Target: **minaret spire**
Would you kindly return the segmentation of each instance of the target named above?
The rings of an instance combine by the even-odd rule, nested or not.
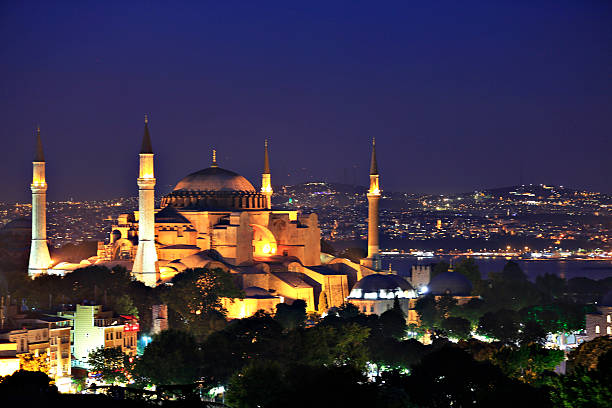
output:
[[[45,171],[46,161],[45,163],[40,131],[40,127],[36,128],[36,147],[35,156],[33,162],[33,176],[31,185],[32,197],[32,232],[30,256],[29,260],[28,275],[32,278],[47,273],[47,269],[51,266],[51,260],[47,242],[46,225],[46,195],[47,187]]]
[[[138,234],[138,246],[132,269],[132,275],[138,280],[151,287],[156,286],[159,276],[159,271],[157,265],[158,260],[155,243],[154,197],[156,180],[154,176],[154,158],[148,126],[148,118],[145,114],[144,132],[140,157],[139,175],[137,182],[139,189]]]
[[[379,176],[376,157],[375,142],[373,138],[372,147],[370,173],[370,186],[367,194],[368,202],[368,254],[367,258],[362,260],[362,264],[371,268],[377,271],[381,269],[381,263],[379,251],[379,203],[381,195],[379,184]]]
[[[265,149],[264,156],[264,169],[263,173],[266,174],[270,174],[269,154],[268,149],[268,139],[265,139],[264,144]]]
[[[370,175],[378,175],[378,170],[376,156],[376,151],[375,138],[373,138],[372,141],[371,165],[370,168]]]
[[[36,151],[35,156],[33,161],[36,162],[44,162],[44,155],[41,137],[40,134],[40,126],[37,126],[36,133],[37,134],[36,141]]]
[[[148,117],[145,113],[144,120],[144,133],[143,137],[141,150],[140,154],[153,154],[152,146],[148,126]]]
[[[266,208],[271,210],[271,199],[273,192],[271,181],[271,177],[269,161],[268,142],[265,138],[264,145],[264,167],[262,175],[262,179],[261,192],[266,198]]]

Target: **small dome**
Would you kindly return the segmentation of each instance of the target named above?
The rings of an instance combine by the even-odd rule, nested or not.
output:
[[[607,292],[602,298],[599,305],[601,306],[605,306],[612,307],[612,290],[611,290]]]
[[[256,192],[255,188],[247,179],[232,171],[216,167],[210,167],[205,169],[198,171],[188,175],[178,182],[173,191],[233,191]]]
[[[349,299],[392,299],[396,297],[401,298],[412,298],[417,295],[411,285],[403,278],[394,274],[386,274],[376,273],[367,276],[358,281],[350,292]]]
[[[428,292],[436,296],[448,294],[455,296],[470,296],[472,289],[472,284],[465,276],[457,272],[444,272],[432,278],[428,286]]]
[[[244,289],[246,299],[247,298],[254,298],[258,299],[273,298],[275,297],[263,288],[255,286],[251,286]]]

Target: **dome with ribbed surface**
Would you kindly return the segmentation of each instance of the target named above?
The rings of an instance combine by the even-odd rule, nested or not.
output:
[[[448,294],[455,296],[470,296],[472,289],[472,284],[465,276],[457,272],[445,272],[440,274],[439,274],[432,278],[428,286],[428,292],[436,296]]]
[[[217,211],[256,210],[265,209],[267,201],[266,196],[256,190],[247,179],[232,171],[220,168],[214,165],[213,166],[188,175],[178,182],[173,191],[162,198],[162,207],[168,206],[173,207],[181,211]]]
[[[244,177],[232,171],[216,167],[211,167],[198,171],[188,175],[178,182],[173,191],[224,191],[228,192],[233,191],[252,192],[256,191],[252,184]]]

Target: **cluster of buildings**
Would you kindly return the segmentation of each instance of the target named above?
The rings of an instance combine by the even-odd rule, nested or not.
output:
[[[247,179],[232,171],[220,167],[213,149],[211,166],[192,173],[179,180],[173,190],[162,198],[160,206],[156,208],[155,191],[154,155],[146,117],[138,177],[138,211],[119,214],[114,220],[108,240],[99,242],[96,255],[77,263],[56,263],[51,260],[47,243],[45,163],[39,131],[37,135],[37,151],[33,164],[31,246],[28,273],[33,278],[45,274],[65,274],[88,265],[123,266],[130,270],[133,277],[151,287],[166,284],[176,275],[190,268],[219,268],[229,273],[245,294],[245,298],[221,299],[230,319],[247,317],[259,310],[274,312],[279,303],[304,300],[308,311],[322,314],[349,301],[366,314],[382,314],[398,301],[410,324],[419,322],[414,307],[417,298],[426,292],[435,296],[452,295],[461,304],[473,299],[471,282],[462,275],[451,271],[431,277],[430,267],[414,266],[409,279],[381,269],[379,236],[381,192],[375,144],[372,145],[369,188],[366,195],[368,209],[366,221],[353,221],[367,228],[367,256],[357,262],[321,252],[322,230],[316,213],[273,207],[270,162],[267,141],[264,147],[264,163],[260,189],[256,189]],[[23,353],[48,354],[50,371],[58,380],[69,374],[71,365],[85,366],[90,352],[99,347],[120,347],[126,354],[136,354],[138,324],[132,316],[116,316],[96,305],[78,305],[74,311],[42,316],[11,315],[13,325],[0,333],[7,346],[0,349],[8,367]],[[606,332],[612,330],[609,311],[603,311],[607,321]],[[598,323],[593,330],[604,330],[604,323]],[[434,228],[443,229],[443,223],[438,219]]]
[[[70,391],[73,367],[89,369],[88,359],[90,352],[100,348],[120,348],[127,356],[136,356],[139,327],[137,319],[133,316],[117,316],[111,311],[104,311],[101,305],[78,304],[75,310],[58,312],[54,314],[18,311],[16,306],[2,298],[0,306],[0,376],[9,375],[20,369],[40,370],[47,373],[54,381],[60,391],[65,392]]]
[[[33,163],[32,200],[32,235],[29,268],[29,275],[33,278],[42,274],[64,274],[87,265],[125,266],[135,278],[152,287],[168,282],[177,274],[189,268],[219,268],[229,272],[246,295],[243,299],[223,299],[230,318],[246,317],[261,309],[273,312],[278,303],[300,299],[306,302],[308,312],[325,313],[329,308],[343,305],[348,299],[365,307],[366,313],[374,313],[387,308],[389,301],[397,297],[408,315],[411,305],[408,299],[415,299],[419,294],[406,279],[381,269],[379,241],[379,207],[381,196],[376,150],[373,142],[370,164],[370,184],[366,196],[368,203],[367,225],[368,255],[358,263],[320,252],[321,233],[317,213],[272,207],[272,186],[268,146],[265,142],[261,186],[258,191],[245,177],[219,166],[214,149],[210,167],[191,173],[178,182],[172,191],[163,197],[159,208],[155,207],[155,191],[154,156],[148,124],[146,118],[140,156],[139,176],[137,180],[139,194],[138,211],[119,215],[114,221],[108,241],[98,243],[97,255],[77,263],[55,263],[51,261],[47,245],[45,164],[40,135],[38,131],[36,156]],[[373,301],[385,306],[371,308]],[[446,293],[450,289],[445,287],[439,290]]]

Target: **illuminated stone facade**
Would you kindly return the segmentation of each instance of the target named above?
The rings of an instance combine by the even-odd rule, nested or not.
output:
[[[142,224],[152,225],[154,238],[146,241],[154,242],[156,254],[148,259],[156,259],[156,284],[169,281],[172,277],[188,268],[221,268],[235,275],[235,280],[242,289],[256,287],[269,294],[270,298],[259,296],[238,301],[226,300],[224,304],[231,317],[244,317],[260,309],[269,310],[282,301],[291,303],[295,298],[306,301],[308,311],[325,311],[328,307],[343,305],[351,287],[358,279],[372,272],[368,267],[357,265],[346,260],[323,265],[320,249],[321,232],[316,214],[301,214],[294,210],[276,210],[271,207],[272,188],[267,141],[265,147],[261,189],[257,191],[247,179],[234,172],[219,167],[214,150],[211,166],[188,175],[178,182],[172,191],[163,197],[159,210],[145,205],[141,187],[140,211],[119,216],[112,228],[108,244],[99,244],[97,262],[110,262],[133,261],[133,275],[140,280],[143,262],[139,254],[143,253],[140,235],[145,229]],[[152,158],[143,166],[143,153],[141,153],[141,173],[138,180],[153,180]]]

